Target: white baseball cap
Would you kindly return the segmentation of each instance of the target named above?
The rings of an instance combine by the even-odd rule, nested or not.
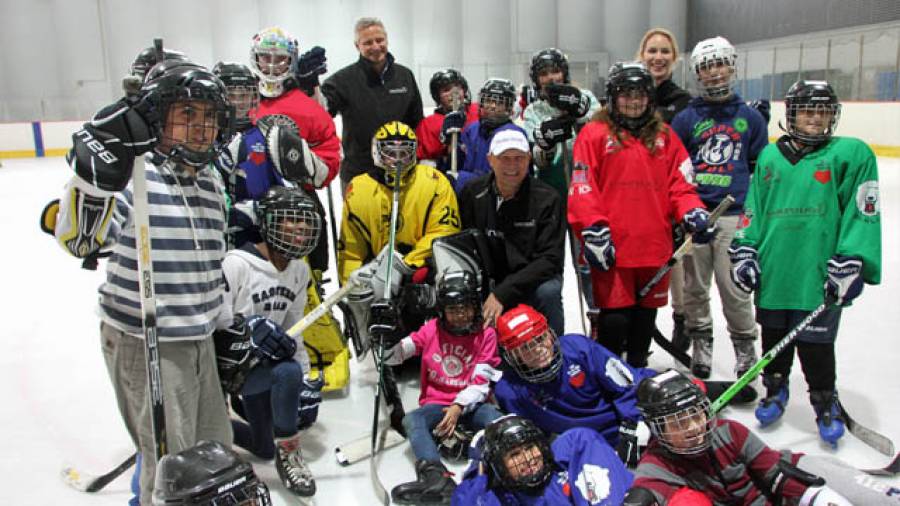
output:
[[[492,155],[497,156],[510,149],[515,149],[526,153],[530,152],[529,143],[524,133],[516,129],[506,129],[498,132],[494,135],[491,141],[489,150]]]

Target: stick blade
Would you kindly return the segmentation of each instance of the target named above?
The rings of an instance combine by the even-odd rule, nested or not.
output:
[[[96,478],[96,476],[86,474],[71,466],[66,466],[61,470],[60,475],[61,478],[65,484],[81,492],[88,492]]]
[[[846,423],[849,432],[866,444],[877,451],[889,457],[895,455],[895,450],[893,442],[885,436],[875,431],[856,422],[848,413],[842,403],[839,403],[841,414]]]

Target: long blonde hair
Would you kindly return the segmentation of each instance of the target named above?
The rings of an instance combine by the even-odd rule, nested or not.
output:
[[[659,34],[665,37],[669,40],[673,53],[673,66],[677,63],[680,56],[679,47],[676,38],[672,32],[662,27],[655,27],[647,31],[643,36],[636,54],[635,59],[639,61],[643,61],[643,57],[642,55],[650,38],[655,35]]]

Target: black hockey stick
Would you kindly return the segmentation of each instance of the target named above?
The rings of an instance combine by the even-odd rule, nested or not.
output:
[[[111,471],[99,476],[89,474],[72,467],[67,467],[62,470],[61,475],[64,482],[71,487],[82,492],[91,493],[98,492],[134,465],[136,461],[137,453],[133,453],[124,461]]]
[[[897,454],[891,462],[886,466],[881,468],[873,469],[867,469],[861,470],[869,475],[880,476],[892,477],[900,473],[900,454]]]
[[[567,224],[566,230],[569,241],[571,259],[575,275],[578,292],[579,314],[579,319],[581,323],[584,334],[588,334],[587,314],[585,310],[584,299],[584,288],[581,275],[579,268],[578,242],[571,226]],[[570,186],[572,166],[569,149],[563,140],[563,159],[564,165],[563,169],[566,188]]]
[[[841,415],[845,422],[849,432],[872,448],[887,456],[893,455],[895,451],[893,442],[885,436],[873,430],[858,423],[855,419],[851,418],[845,407],[839,401],[838,403],[841,411]],[[892,464],[896,464],[896,459]]]

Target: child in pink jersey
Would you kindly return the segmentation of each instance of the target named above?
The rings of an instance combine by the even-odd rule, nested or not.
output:
[[[439,318],[432,319],[388,351],[387,365],[395,365],[415,355],[421,355],[421,390],[418,408],[404,416],[403,423],[415,455],[417,480],[396,486],[391,493],[393,501],[398,504],[417,504],[423,502],[448,505],[456,485],[443,463],[432,433],[441,438],[452,436],[459,422],[475,432],[502,415],[494,405],[484,403],[490,391],[488,381],[474,375],[477,366],[484,365],[495,367],[499,365],[495,331],[492,327],[482,328],[480,292],[474,275],[467,272],[452,272],[444,275],[438,282],[437,303]]]

